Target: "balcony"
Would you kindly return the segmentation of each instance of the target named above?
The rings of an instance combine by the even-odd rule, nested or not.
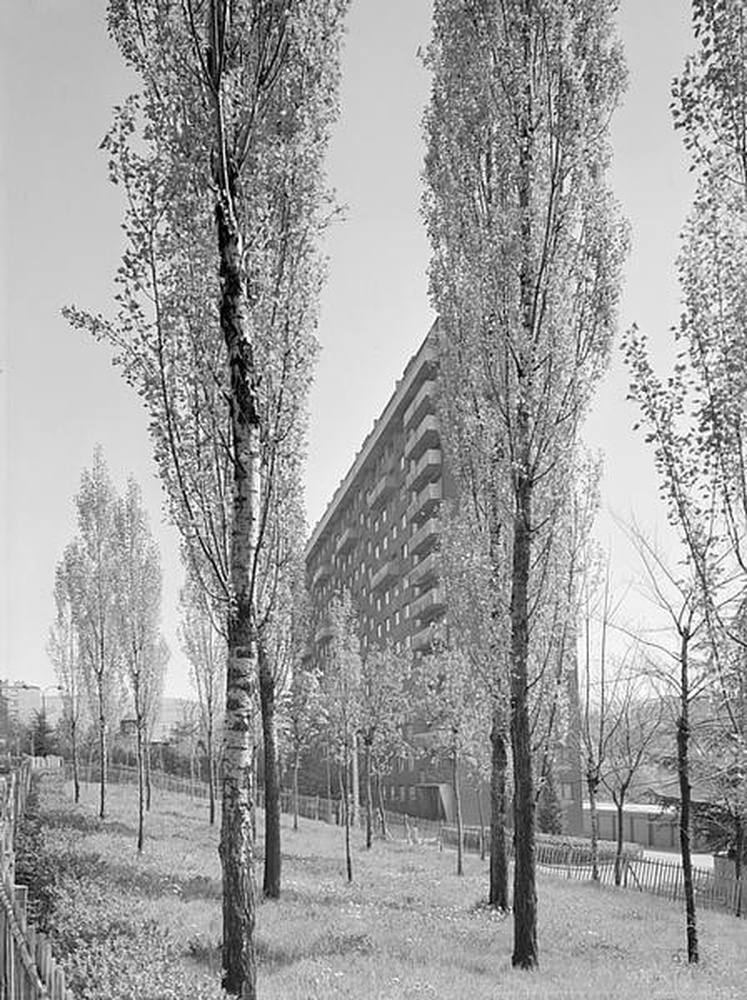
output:
[[[382,475],[376,484],[367,495],[367,502],[370,507],[375,508],[381,506],[386,500],[396,487],[396,478],[393,473],[387,473]]]
[[[424,416],[416,428],[407,435],[405,447],[405,454],[416,460],[426,448],[438,447],[440,440],[440,433],[438,417],[434,414]]]
[[[445,609],[445,594],[442,587],[436,587],[427,591],[414,601],[411,606],[411,616],[422,622],[428,622],[441,615]]]
[[[408,474],[406,484],[408,489],[420,490],[422,486],[436,478],[441,473],[442,465],[442,457],[441,450],[437,448],[431,448],[424,452],[414,467]]]
[[[314,588],[324,580],[332,576],[334,571],[331,563],[322,563],[313,574],[311,582],[311,587]]]
[[[438,541],[440,532],[440,523],[437,518],[433,517],[423,523],[421,527],[412,535],[409,545],[409,551],[414,554],[433,548]]]
[[[342,554],[354,547],[360,536],[360,532],[357,526],[349,525],[341,534],[336,544],[335,551],[336,555]]]
[[[327,623],[320,626],[315,633],[315,640],[318,645],[329,641],[333,639],[335,635],[335,628],[331,623]]]
[[[426,516],[432,514],[442,499],[442,495],[443,491],[441,482],[435,482],[425,486],[407,508],[407,516],[409,520],[418,523]]]
[[[403,418],[403,424],[406,429],[423,415],[428,412],[432,412],[434,407],[435,382],[431,380],[427,380],[420,388],[411,403],[405,411]]]
[[[433,643],[434,633],[434,628],[432,624],[428,624],[423,628],[412,636],[411,644],[411,648],[414,652],[423,653],[430,652]]]
[[[429,554],[414,566],[409,575],[409,582],[411,586],[421,586],[437,578],[439,566],[439,554],[434,551]]]
[[[398,560],[389,560],[372,576],[371,583],[371,590],[379,590],[387,581],[397,578],[399,571],[399,564]]]

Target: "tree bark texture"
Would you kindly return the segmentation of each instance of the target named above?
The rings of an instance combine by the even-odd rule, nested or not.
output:
[[[136,742],[137,762],[138,798],[138,828],[137,849],[138,853],[142,854],[144,843],[144,824],[145,782],[143,754],[143,734],[141,720],[137,720]]]
[[[208,781],[209,805],[209,823],[211,827],[215,824],[216,800],[216,779],[214,753],[214,741],[211,722],[206,739],[207,745],[206,749],[207,753]]]
[[[351,739],[351,766],[352,798],[351,821],[354,828],[360,826],[360,785],[359,766],[358,743],[357,733],[353,732]]]
[[[457,875],[461,877],[464,873],[463,860],[463,829],[461,799],[461,791],[459,777],[459,756],[458,751],[455,747],[452,757],[455,806],[457,835]]]
[[[105,714],[103,686],[103,678],[98,678],[98,707],[99,711],[98,726],[98,735],[100,766],[99,795],[99,818],[104,819],[106,815],[107,755],[106,722]]]
[[[248,329],[246,296],[240,232],[233,212],[236,190],[230,164],[223,162],[230,188],[226,190],[223,176],[216,210],[220,267],[220,322],[226,346],[230,378],[230,406],[233,458],[233,495],[230,564],[232,604],[229,616],[224,768],[220,849],[223,878],[223,987],[230,994],[246,1000],[256,999],[256,963],[255,930],[257,899],[253,818],[256,780],[253,751],[253,717],[257,672],[257,646],[253,620],[253,580],[259,519],[260,475],[260,421],[256,395],[256,374]]]
[[[385,806],[383,799],[382,783],[381,778],[381,773],[377,770],[376,780],[377,790],[377,804],[380,822],[381,833],[382,839],[386,841],[388,838],[388,831]]]
[[[681,637],[680,662],[680,713],[677,725],[677,752],[680,805],[679,833],[685,897],[687,947],[688,962],[692,964],[698,963],[699,959],[696,913],[694,893],[690,836],[691,816],[691,795],[689,753],[690,728],[689,719],[689,635],[686,631]]]
[[[590,839],[592,866],[592,878],[595,882],[599,880],[598,853],[598,814],[596,802],[596,795],[599,783],[599,777],[596,769],[593,767],[587,770],[587,788],[589,799],[590,823]]]
[[[276,899],[280,897],[281,885],[281,829],[280,786],[278,772],[278,754],[277,750],[275,680],[264,652],[260,646],[258,650],[259,660],[259,679],[264,751],[265,804],[265,838],[263,895],[267,898]]]
[[[366,848],[370,850],[372,846],[373,834],[373,800],[371,748],[370,742],[365,742],[365,755],[364,759],[365,777],[366,822]]]
[[[299,778],[300,754],[297,748],[295,752],[293,771],[293,830],[298,831],[299,802]]]
[[[514,855],[515,859],[513,905],[514,917],[514,946],[511,965],[525,970],[538,966],[536,877],[535,872],[535,805],[528,695],[528,591],[530,572],[531,538],[531,484],[523,470],[515,472],[517,509],[514,524],[512,567],[511,618],[511,732],[514,779]],[[526,416],[519,412],[519,422],[526,434]],[[527,458],[528,449],[521,448],[521,462]]]
[[[74,792],[74,801],[77,805],[80,800],[79,756],[77,737],[77,726],[75,722],[71,722],[71,745]]]
[[[348,783],[349,763],[347,749],[344,755],[344,759],[340,767],[340,788],[345,836],[345,847],[346,869],[348,883],[353,881],[350,829],[351,821]]]
[[[617,818],[617,830],[615,864],[615,885],[619,887],[622,880],[622,861],[624,838],[623,824],[624,820],[624,792],[615,799]]]
[[[491,731],[492,760],[491,765],[490,864],[489,905],[493,908],[507,913],[509,907],[509,873],[506,846],[506,817],[507,813],[506,790],[506,779],[508,760],[503,713],[497,705],[494,707]]]

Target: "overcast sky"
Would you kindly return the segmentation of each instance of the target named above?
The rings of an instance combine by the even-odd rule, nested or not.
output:
[[[0,0],[0,369],[0,675],[48,686],[55,678],[44,649],[51,619],[54,566],[75,530],[72,500],[96,442],[102,443],[114,481],[121,487],[131,471],[142,484],[165,561],[165,626],[172,653],[166,693],[188,695],[185,663],[175,638],[175,595],[181,580],[175,532],[161,523],[161,496],[151,457],[144,410],[111,365],[107,348],[68,328],[59,311],[72,302],[91,311],[108,310],[121,248],[119,191],[107,182],[105,157],[97,150],[114,106],[134,87],[105,31],[105,0]],[[323,349],[312,394],[307,496],[309,522],[315,524],[433,318],[427,296],[428,250],[419,214],[423,149],[419,123],[428,95],[428,77],[416,55],[430,35],[431,0],[352,0],[343,67],[342,111],[328,160],[331,179],[349,212],[329,239],[330,268],[318,333]],[[614,123],[614,186],[633,230],[633,248],[627,269],[620,329],[637,320],[664,357],[678,309],[673,263],[691,189],[679,138],[672,131],[668,107],[670,83],[692,46],[688,3],[683,0],[621,0],[620,27],[630,73],[630,89]],[[605,451],[604,509],[599,537],[613,540],[616,579],[628,578],[633,563],[617,535],[608,509],[652,527],[662,521],[650,455],[631,429],[635,415],[625,400],[626,382],[617,352],[586,431],[591,443]]]

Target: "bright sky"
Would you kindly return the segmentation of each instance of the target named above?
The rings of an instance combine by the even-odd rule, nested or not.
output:
[[[161,501],[142,406],[111,366],[107,348],[68,328],[59,311],[66,302],[106,312],[121,248],[119,192],[107,182],[106,162],[98,148],[112,109],[133,87],[104,28],[105,0],[1,0],[0,7],[0,369],[0,675],[46,686],[55,682],[44,648],[53,613],[52,593],[54,567],[75,529],[72,500],[96,442],[102,443],[112,475],[120,488],[131,471],[142,484],[166,564],[165,629],[172,651],[166,693],[188,695],[186,668],[175,637],[175,597],[181,578],[175,532],[160,524]],[[430,35],[431,0],[353,0],[343,70],[342,113],[330,154],[330,176],[349,215],[329,239],[330,268],[319,332],[323,350],[312,395],[307,503],[310,524],[315,523],[432,321],[426,282],[428,249],[419,215],[422,144],[419,122],[428,96],[428,78],[416,55]],[[691,190],[679,139],[670,128],[669,85],[692,46],[686,0],[622,0],[620,22],[630,73],[630,88],[615,122],[614,186],[633,228],[634,245],[628,268],[620,329],[636,320],[664,350],[678,311],[673,261]],[[626,518],[633,510],[643,525],[654,525],[661,516],[650,456],[631,430],[635,415],[625,399],[626,381],[617,355],[590,421],[588,439],[606,453],[604,503]],[[632,561],[614,537],[617,579],[630,575]],[[605,540],[616,531],[606,512],[598,529]]]

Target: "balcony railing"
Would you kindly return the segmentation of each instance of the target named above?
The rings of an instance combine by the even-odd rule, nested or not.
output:
[[[412,651],[424,653],[430,651],[433,642],[434,632],[433,624],[429,624],[413,635],[411,643]]]
[[[371,589],[376,590],[382,587],[388,580],[396,578],[399,572],[399,564],[397,560],[389,560],[372,576],[371,583]]]
[[[427,485],[420,491],[408,507],[407,512],[408,520],[418,522],[425,516],[432,513],[434,508],[442,499],[443,490],[441,482],[434,482]]]
[[[424,522],[420,528],[412,535],[409,546],[410,553],[416,554],[429,547],[434,547],[439,538],[440,528],[440,524],[438,519],[434,517]]]
[[[418,490],[429,481],[436,478],[440,474],[442,466],[442,457],[441,450],[436,448],[431,448],[424,452],[414,467],[407,476],[407,488]]]
[[[403,418],[403,424],[406,429],[425,412],[432,411],[434,404],[433,398],[435,390],[435,384],[433,380],[427,380],[420,388],[411,403],[405,411]]]
[[[434,414],[430,414],[423,417],[419,424],[408,434],[405,446],[405,454],[413,458],[418,458],[426,448],[438,447],[440,440],[440,434],[438,417]]]
[[[412,603],[411,608],[411,613],[412,617],[425,622],[430,621],[442,614],[445,608],[445,594],[442,587],[436,587],[427,591]]]
[[[350,525],[344,529],[337,542],[335,549],[335,554],[342,554],[354,547],[360,536],[360,532],[357,526]]]
[[[320,565],[314,573],[312,577],[311,584],[312,588],[316,587],[318,584],[332,575],[334,571],[333,566],[329,563],[324,562]]]
[[[329,641],[334,638],[335,632],[334,626],[330,623],[324,623],[315,631],[315,641],[319,644]]]
[[[409,581],[411,585],[416,585],[421,586],[429,580],[438,576],[439,565],[440,561],[438,552],[432,552],[414,566],[409,575]]]
[[[396,487],[396,478],[393,473],[387,473],[382,475],[371,491],[367,494],[367,500],[369,507],[377,507],[381,505],[394,490]]]

